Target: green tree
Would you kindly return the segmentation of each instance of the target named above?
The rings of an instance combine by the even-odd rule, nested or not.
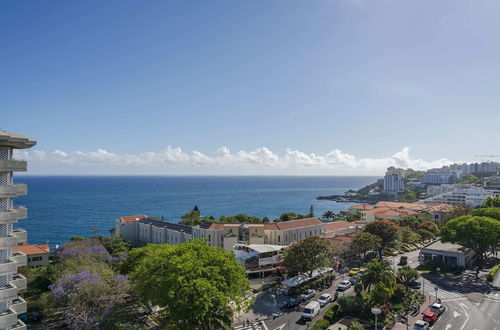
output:
[[[331,258],[333,254],[333,248],[331,243],[325,237],[310,236],[293,245],[284,252],[283,266],[287,269],[289,274],[293,276],[298,274],[307,273],[311,276],[313,271],[318,268],[331,266]]]
[[[442,241],[456,243],[460,244],[475,251],[480,256],[480,265],[488,251],[495,251],[500,245],[500,221],[489,217],[475,216],[468,215],[456,218],[449,221],[442,227],[440,232]]]
[[[500,197],[497,197],[489,196],[483,203],[481,207],[486,208],[500,208]]]
[[[382,253],[383,249],[389,247],[393,246],[399,237],[399,230],[398,226],[388,221],[373,221],[366,225],[365,230],[367,232],[377,236],[381,239],[379,250],[379,256],[382,257]]]
[[[421,236],[417,233],[413,231],[408,227],[404,226],[406,227],[400,227],[400,230],[402,242],[408,243],[412,243],[417,242],[421,240]]]
[[[180,223],[185,225],[192,226],[197,225],[203,222],[203,220],[200,216],[200,211],[198,207],[194,205],[194,208],[190,211],[182,215],[181,216],[182,221]]]
[[[374,284],[381,283],[391,290],[395,288],[396,283],[396,279],[394,274],[391,268],[386,264],[379,260],[373,260],[367,264],[366,270],[361,277],[361,282],[365,290],[369,292]]]
[[[325,219],[328,220],[333,219],[335,215],[333,211],[327,210],[329,211],[325,211],[322,216],[324,220]]]
[[[481,180],[476,176],[472,174],[468,173],[466,174],[462,174],[458,183],[464,184],[468,184],[475,183],[479,182]]]
[[[149,245],[131,251],[129,261],[130,277],[136,292],[142,300],[164,308],[162,311],[167,329],[206,329],[229,328],[232,320],[233,310],[241,308],[241,303],[249,288],[248,280],[242,267],[236,260],[233,254],[220,248],[209,246],[205,241],[194,240],[178,245]]]
[[[352,322],[348,327],[348,330],[365,330],[365,327],[360,323],[356,321]]]
[[[379,236],[374,235],[368,232],[362,232],[354,236],[351,243],[351,248],[358,253],[362,253],[364,257],[367,252],[379,248],[381,244],[382,240]]]
[[[398,269],[396,275],[397,282],[398,282],[404,286],[407,292],[411,282],[419,277],[419,273],[417,271],[406,265]]]
[[[498,220],[500,220],[500,207],[483,207],[481,208],[475,209],[471,211],[470,212],[471,215],[478,216],[484,216],[492,218]]]

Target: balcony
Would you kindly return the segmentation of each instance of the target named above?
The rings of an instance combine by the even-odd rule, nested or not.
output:
[[[18,222],[17,221],[19,217],[19,213],[15,210],[9,210],[7,211],[1,211],[0,214],[0,224],[6,224],[14,222]]]
[[[0,263],[0,275],[10,274],[15,273],[17,273],[18,264],[15,262],[11,260],[7,260],[6,262]]]
[[[26,230],[22,229],[16,229],[12,231],[11,236],[13,236],[17,238],[17,243],[26,243],[27,241],[27,234]]]
[[[23,290],[27,289],[27,278],[20,274],[14,274],[13,277],[12,281],[9,283],[21,290]]]
[[[19,252],[15,252],[10,259],[18,264],[18,267],[26,267],[27,265],[27,258],[26,254]]]
[[[0,237],[0,249],[12,248],[16,246],[19,240],[20,239],[14,236],[7,236],[5,237]]]
[[[27,328],[26,324],[25,324],[20,320],[18,320],[17,323],[10,328],[12,330],[27,330]]]
[[[27,171],[27,162],[25,161],[8,159],[10,160],[0,160],[0,172],[6,172],[23,171],[23,172]]]
[[[16,287],[9,284],[8,285],[2,288],[0,288],[0,301],[3,300],[7,300],[17,298],[18,293],[19,289]]]
[[[17,317],[17,313],[10,309],[7,310],[7,311],[0,313],[0,328],[6,328],[10,327],[14,325],[18,322]]]
[[[27,185],[25,184],[8,184],[10,185],[0,186],[0,198],[14,198],[18,196],[25,195],[27,194]]]
[[[17,213],[18,217],[18,219],[23,219],[27,218],[27,209],[26,207],[18,206],[19,207],[14,207],[14,209]]]
[[[23,298],[19,297],[15,299],[14,299],[11,304],[11,309],[17,313],[18,314],[23,314],[27,312],[27,303]]]

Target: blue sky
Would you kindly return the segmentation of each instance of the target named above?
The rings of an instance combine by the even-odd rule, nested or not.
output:
[[[33,173],[216,174],[381,174],[386,165],[423,167],[435,166],[451,161],[478,161],[477,154],[498,154],[500,137],[500,33],[500,1],[309,0],[305,1],[75,1],[0,2],[0,128],[26,134],[40,141],[34,152],[22,155],[31,161]]]

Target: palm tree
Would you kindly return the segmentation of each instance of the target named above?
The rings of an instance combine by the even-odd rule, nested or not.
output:
[[[392,269],[388,265],[384,263],[379,260],[375,260],[368,263],[367,267],[362,276],[361,281],[365,290],[370,291],[372,286],[378,283],[382,283],[388,288],[394,288],[396,284],[396,279]]]
[[[415,270],[413,269],[409,266],[404,266],[400,268],[399,268],[397,272],[396,277],[397,281],[404,286],[405,286],[406,290],[407,291],[408,291],[410,283],[414,280],[415,280],[419,277],[419,273]]]
[[[325,219],[329,220],[333,218],[334,218],[334,212],[330,211],[326,211],[324,212],[322,217]]]

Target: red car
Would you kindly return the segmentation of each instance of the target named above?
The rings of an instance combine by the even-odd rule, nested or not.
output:
[[[423,317],[423,321],[427,322],[432,325],[433,324],[437,321],[438,318],[438,314],[434,312],[432,312],[428,311],[430,312],[425,312]]]

